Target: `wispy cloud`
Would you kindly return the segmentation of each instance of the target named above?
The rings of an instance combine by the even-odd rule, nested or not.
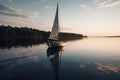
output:
[[[45,10],[46,9],[56,8],[56,7],[48,5],[44,6]]]
[[[30,17],[35,18],[37,17],[36,13],[24,12],[26,11],[16,9],[10,6],[2,4],[0,4],[0,13],[1,15],[12,16],[17,17],[28,18],[32,18]],[[37,14],[38,14],[38,13],[37,12]]]
[[[21,26],[25,26],[32,27],[39,29],[42,28],[40,27],[44,25],[44,24],[40,22],[39,22],[38,18],[39,20],[38,16],[39,18],[40,13],[36,11],[37,12],[29,12],[22,10],[16,9],[10,6],[2,4],[0,4],[0,25],[4,24],[5,25]]]
[[[14,0],[9,0],[7,1],[12,2]]]
[[[114,1],[114,2],[110,0],[111,1],[106,1],[102,2],[97,5],[99,9],[100,8],[107,8],[116,7],[120,6],[120,1]]]
[[[34,12],[33,14],[34,18],[36,18],[41,14],[38,12]]]
[[[19,26],[23,26],[32,27],[38,29],[42,29],[47,30],[45,29],[47,28],[42,26],[47,26],[39,21],[36,21],[36,19],[31,19],[33,18],[30,19],[18,17],[14,17],[8,16],[0,15],[0,25],[4,25],[2,24],[6,25]]]
[[[100,3],[103,2],[111,2],[111,0],[92,0],[94,4]]]
[[[80,7],[86,10],[91,10],[91,7],[85,4],[81,4]]]
[[[120,72],[120,66],[116,66],[111,64],[102,65],[104,64],[97,64],[97,69],[103,71],[107,72],[107,73],[111,71],[116,73]]]
[[[46,6],[43,8],[49,9],[50,7],[51,6]]]
[[[85,64],[81,64],[80,67],[81,68],[85,68],[86,65]]]
[[[120,5],[120,0],[92,0],[93,2],[97,7],[98,8],[106,8],[119,7]]]
[[[11,12],[15,12],[14,8],[11,7],[3,4],[0,4],[0,11],[4,11]]]

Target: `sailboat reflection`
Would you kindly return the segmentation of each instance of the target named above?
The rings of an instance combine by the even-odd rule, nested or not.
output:
[[[59,71],[61,58],[62,52],[64,50],[63,47],[62,48],[58,48],[52,49],[54,48],[48,48],[47,51],[47,57],[51,63],[52,65],[55,77],[55,80],[59,80]]]

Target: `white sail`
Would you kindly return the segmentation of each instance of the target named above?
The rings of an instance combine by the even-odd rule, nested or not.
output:
[[[59,29],[59,25],[58,12],[58,3],[57,6],[56,13],[55,17],[54,22],[51,33],[49,37],[49,39],[57,40],[58,38]]]

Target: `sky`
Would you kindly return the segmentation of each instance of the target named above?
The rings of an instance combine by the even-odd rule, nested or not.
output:
[[[120,35],[120,0],[0,0],[0,25],[9,25],[21,27],[29,27],[41,30],[50,31],[52,27],[55,15],[56,8],[57,4],[57,1],[59,4],[59,19],[60,23],[61,31],[64,32],[78,33],[91,36],[98,35],[98,36],[107,35]]]

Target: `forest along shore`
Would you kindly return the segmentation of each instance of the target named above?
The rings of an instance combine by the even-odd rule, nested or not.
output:
[[[15,27],[8,25],[9,26],[1,25],[0,26],[0,47],[4,47],[6,46],[8,47],[13,46],[17,46],[21,45],[19,46],[33,45],[41,43],[45,43],[47,40],[50,34],[50,32],[48,31],[44,31],[30,28],[26,27]],[[60,35],[59,39],[65,41],[80,39],[84,37],[88,37],[81,34],[72,33],[68,33],[62,32],[58,35]]]

